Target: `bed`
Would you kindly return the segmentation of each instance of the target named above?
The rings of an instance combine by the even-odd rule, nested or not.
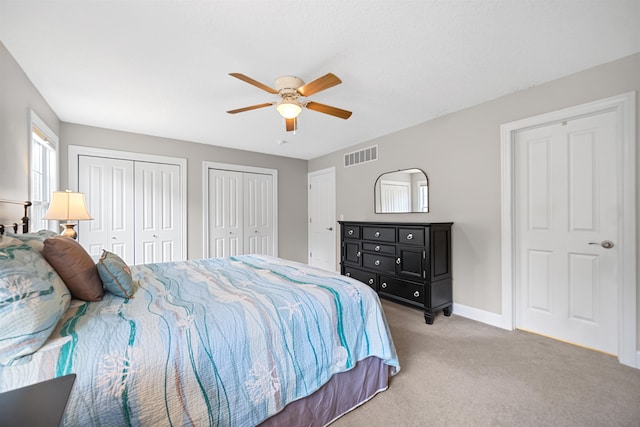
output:
[[[98,302],[74,299],[55,269],[41,256],[45,242],[57,239],[46,232],[19,234],[6,233],[0,240],[0,345],[15,350],[5,343],[19,334],[6,332],[17,325],[16,285],[20,295],[29,295],[28,287],[46,300],[47,309],[38,308],[38,315],[56,309],[62,314],[40,321],[50,329],[23,339],[29,348],[11,359],[0,347],[0,392],[72,373],[77,375],[64,420],[64,425],[234,426],[277,425],[325,425],[387,388],[390,377],[401,369],[378,296],[367,286],[352,279],[297,263],[266,256],[252,255],[130,266],[132,298],[105,291]],[[31,282],[24,283],[28,276],[35,276]]]

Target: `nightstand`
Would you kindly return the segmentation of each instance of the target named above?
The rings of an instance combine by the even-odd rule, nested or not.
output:
[[[56,427],[60,426],[71,390],[77,374],[71,374],[2,393],[0,393],[0,427],[19,426],[42,427]]]

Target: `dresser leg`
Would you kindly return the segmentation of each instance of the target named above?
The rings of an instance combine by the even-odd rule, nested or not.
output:
[[[425,322],[430,325],[433,324],[434,320],[434,318],[433,314],[430,314],[426,312],[424,314]]]
[[[443,308],[443,314],[448,317],[449,316],[451,316],[452,312],[452,306],[448,306],[448,307]]]

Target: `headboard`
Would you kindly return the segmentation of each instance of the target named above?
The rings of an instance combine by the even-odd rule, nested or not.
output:
[[[28,233],[30,220],[28,214],[28,208],[33,204],[29,201],[17,201],[0,199],[0,203],[11,204],[16,204],[24,206],[24,215],[21,219],[21,223],[4,224],[0,224],[0,235],[4,234],[7,228],[13,229],[13,233],[18,233],[18,230],[21,226],[22,233]]]

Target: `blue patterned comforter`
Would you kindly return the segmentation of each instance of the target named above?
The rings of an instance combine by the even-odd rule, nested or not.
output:
[[[357,281],[301,264],[264,256],[248,255],[232,257],[134,266],[132,272],[138,288],[132,299],[123,299],[107,293],[101,302],[74,301],[48,342],[25,363],[0,369],[0,392],[72,372],[77,378],[67,409],[64,425],[100,425],[104,426],[143,425],[252,426],[279,412],[288,403],[311,394],[337,373],[349,370],[360,360],[374,355],[382,359],[397,373],[399,365],[392,340],[377,296],[369,287]]]

